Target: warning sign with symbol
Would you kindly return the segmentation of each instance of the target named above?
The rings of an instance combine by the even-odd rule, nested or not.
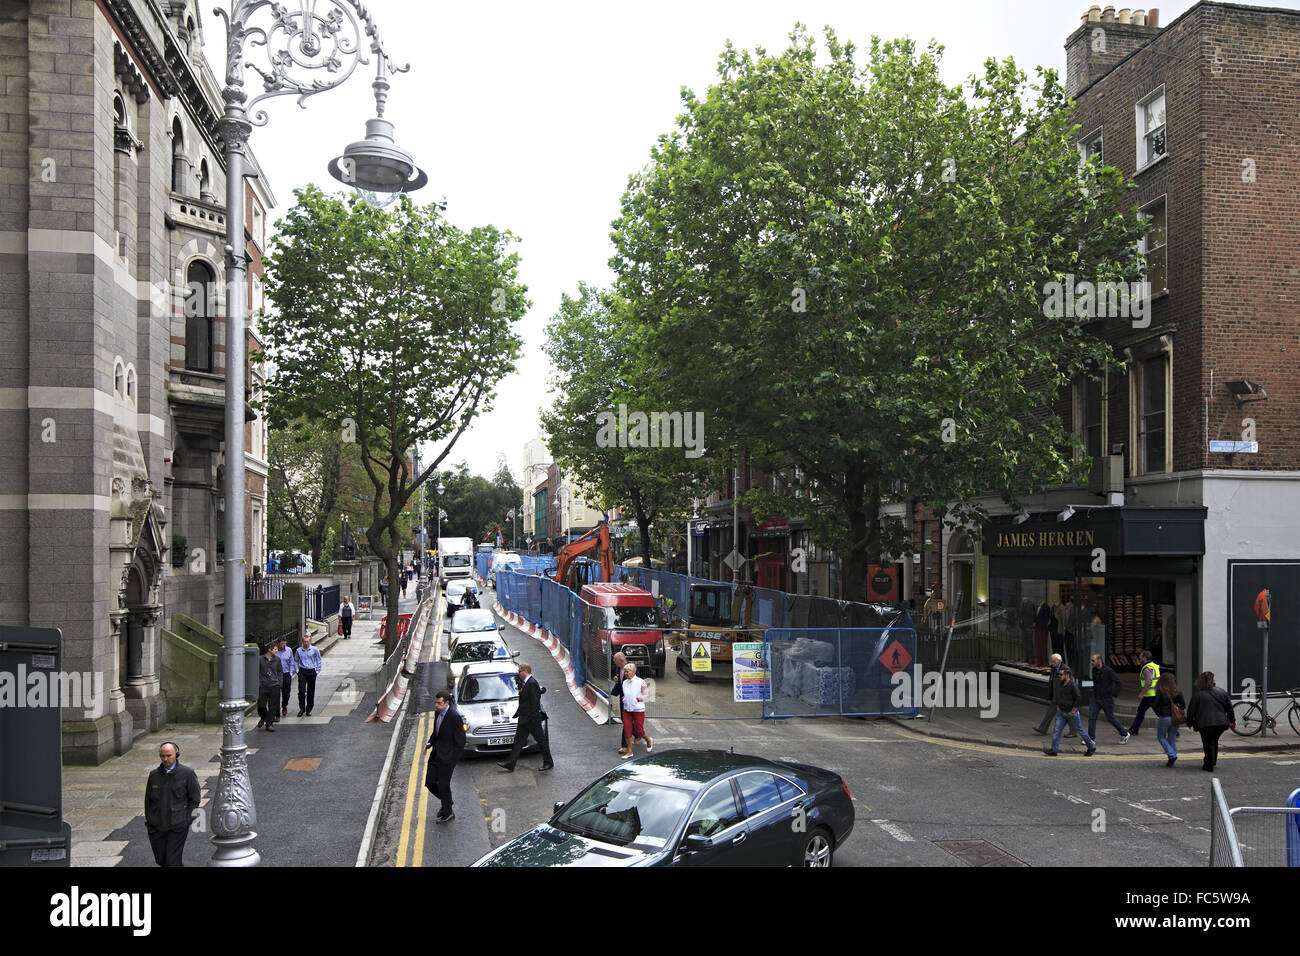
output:
[[[894,640],[877,659],[892,673],[897,673],[908,667],[912,661],[912,656],[904,646],[898,641]]]
[[[711,650],[709,642],[691,642],[691,666],[693,672],[711,672]]]

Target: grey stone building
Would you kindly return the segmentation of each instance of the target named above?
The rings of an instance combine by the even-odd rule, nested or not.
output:
[[[225,213],[224,165],[215,130],[222,104],[218,79],[202,55],[200,8],[188,0],[0,0],[0,334],[7,346],[0,355],[0,621],[63,629],[65,670],[102,675],[106,698],[98,714],[64,706],[64,751],[68,762],[100,762],[131,747],[134,735],[160,727],[166,716],[167,685],[162,633],[179,615],[220,631],[224,601],[222,577]]]

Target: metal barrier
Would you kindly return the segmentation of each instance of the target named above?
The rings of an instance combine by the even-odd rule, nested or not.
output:
[[[322,585],[305,591],[305,615],[309,620],[324,621],[337,614],[341,600],[340,596],[341,586],[335,585],[328,587]]]
[[[1284,866],[1300,868],[1300,789],[1293,791],[1283,807],[1242,807],[1229,809],[1218,778],[1212,780],[1212,803],[1210,867]]]
[[[1214,867],[1242,867],[1244,864],[1232,817],[1220,781],[1215,777],[1211,782],[1211,841],[1209,866]]]
[[[764,635],[764,655],[770,676],[771,696],[763,705],[764,719],[803,716],[915,716],[919,710],[913,692],[916,661],[916,633],[908,621],[906,626],[881,628],[842,628],[822,629],[770,628]],[[906,693],[901,704],[894,704],[895,673],[906,674]]]

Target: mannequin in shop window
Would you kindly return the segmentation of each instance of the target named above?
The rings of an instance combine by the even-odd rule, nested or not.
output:
[[[1054,626],[1054,620],[1050,606],[1045,598],[1038,606],[1035,612],[1034,624],[1035,630],[1035,656],[1034,663],[1039,666],[1044,666],[1047,662],[1049,655],[1049,640],[1051,630]]]
[[[1059,619],[1057,615],[1057,605],[1051,605],[1048,610],[1048,618],[1047,627],[1051,650],[1053,654],[1064,656],[1059,625]]]
[[[1059,652],[1063,653],[1068,666],[1074,666],[1078,659],[1076,655],[1075,636],[1074,608],[1071,596],[1067,595],[1064,599],[1054,610],[1058,632],[1063,650],[1058,648]]]
[[[1021,599],[1019,606],[1019,619],[1023,648],[1024,660],[1028,662],[1036,662],[1034,642],[1035,621],[1036,609],[1034,603],[1026,596]]]

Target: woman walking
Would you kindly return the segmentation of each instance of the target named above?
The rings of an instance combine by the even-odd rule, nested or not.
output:
[[[1216,686],[1214,674],[1206,670],[1198,676],[1195,683],[1196,688],[1186,713],[1188,729],[1199,732],[1203,745],[1204,757],[1202,769],[1212,773],[1217,765],[1219,738],[1230,727],[1235,727],[1235,714],[1230,696],[1224,689]]]
[[[1157,738],[1167,756],[1166,767],[1173,767],[1177,759],[1176,742],[1177,724],[1182,722],[1186,704],[1173,673],[1171,669],[1162,673],[1157,683],[1155,701],[1153,708],[1158,716],[1157,731]]]
[[[636,665],[628,662],[623,669],[624,678],[622,688],[621,705],[624,730],[624,748],[620,753],[624,759],[630,759],[633,755],[633,745],[635,740],[640,739],[645,743],[647,753],[652,752],[653,740],[646,735],[644,726],[645,710],[645,702],[649,695],[645,681],[636,676]]]

